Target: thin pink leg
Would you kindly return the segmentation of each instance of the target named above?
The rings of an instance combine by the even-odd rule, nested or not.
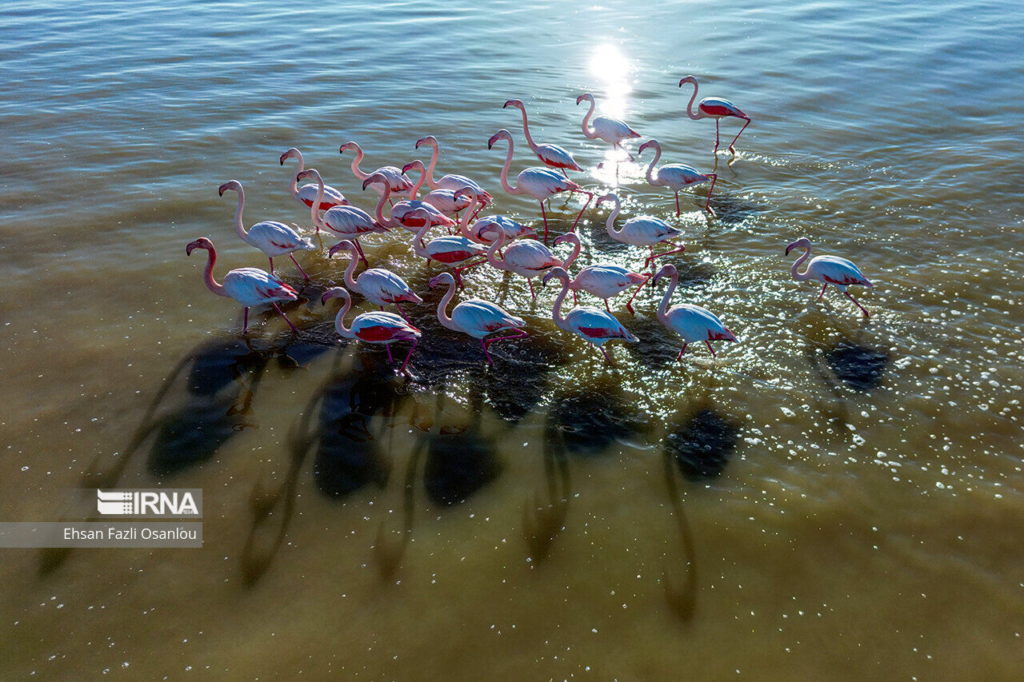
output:
[[[470,268],[475,267],[482,264],[486,262],[486,260],[482,260],[468,265],[458,267],[453,269],[452,272],[460,288],[464,288],[464,284],[461,276],[461,272]]]
[[[608,299],[604,299],[606,310],[610,315],[610,309]]]
[[[243,334],[247,333],[248,317],[249,308],[245,306],[243,317]]]
[[[303,275],[305,280],[309,281],[310,277],[297,261],[292,253],[288,255],[293,261]]]
[[[688,345],[689,344],[685,341],[677,356],[677,360],[681,360],[683,356]]]
[[[705,343],[714,358],[717,358],[717,355],[714,349],[711,345],[709,340],[705,340]]]
[[[270,274],[274,274],[274,267],[273,258],[269,256],[269,260],[270,266],[269,265]]]
[[[729,146],[729,150],[734,154],[736,153],[734,147],[735,142],[737,141],[739,137],[745,129],[750,123],[751,119],[748,118],[743,126]]]
[[[392,354],[390,348],[390,344],[385,344],[385,348],[386,348],[389,359],[389,362],[393,364],[394,362]]]
[[[825,283],[822,288],[818,298],[818,301],[822,299],[826,291],[828,284],[829,283]]]
[[[680,191],[676,190],[675,195],[675,200],[677,212],[677,218],[681,215],[679,199],[679,192]]]
[[[847,291],[843,294],[848,297],[862,311],[865,317],[870,318],[869,312]]]
[[[583,207],[577,216],[576,220],[575,220],[571,229],[574,232],[583,213],[587,208],[593,199],[594,195],[593,193],[585,192],[588,196],[588,200]]]
[[[488,351],[487,345],[482,338],[481,340],[481,344],[488,361],[488,365],[493,365],[493,361]]]
[[[716,215],[710,206],[710,199],[715,185],[718,177],[716,173],[707,174],[712,178],[712,182],[709,188],[706,202],[705,208],[712,216]]]
[[[657,254],[652,256],[650,260],[651,264],[653,264],[654,260],[671,254],[680,253],[685,251],[685,246],[679,246],[681,247],[672,250]]]
[[[599,349],[604,356],[608,364],[613,365],[615,364],[611,358],[608,354],[603,348],[603,347],[598,346],[597,348]]]
[[[358,238],[354,238],[353,241],[359,254],[359,256],[363,263],[366,268],[369,268],[369,265]]]
[[[546,246],[548,243],[548,225],[546,217],[546,214],[543,201],[540,202],[543,221],[544,221],[545,230],[544,243]]]
[[[295,326],[285,314],[278,306],[275,302],[270,303],[274,309],[283,317],[291,328],[293,332],[298,332],[298,330]]]
[[[644,282],[638,287],[628,301],[626,305],[627,310],[629,311],[631,315],[635,315],[635,312],[632,306],[632,302],[643,287],[647,284],[650,279],[650,275],[648,275]]]
[[[577,290],[573,289],[573,302],[574,306],[578,305]]]
[[[527,337],[529,335],[524,330],[516,329],[516,333],[505,336],[486,339],[482,339],[483,348],[488,357],[489,363],[493,365],[493,361],[492,361],[488,351],[489,345],[500,341],[523,338]]]
[[[411,348],[407,356],[400,369],[400,373],[408,375],[407,366],[412,355],[418,343],[418,339],[413,339]]]
[[[531,293],[531,297],[535,300],[536,298],[534,290],[532,283],[532,278],[528,278],[528,282]]]
[[[714,151],[716,155],[719,147],[719,125],[720,119],[716,118],[716,141]]]
[[[394,306],[395,305],[403,319],[404,319],[411,324],[411,320],[410,319],[401,306],[399,302],[395,302]]]

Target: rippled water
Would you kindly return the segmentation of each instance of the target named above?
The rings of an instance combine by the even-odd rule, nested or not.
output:
[[[1019,678],[1024,665],[1021,436],[1022,113],[1024,11],[1014,3],[814,2],[764,7],[743,2],[634,4],[466,3],[298,5],[6,2],[0,12],[0,111],[4,156],[0,216],[4,261],[0,377],[5,387],[0,488],[4,520],[56,519],[53,499],[69,488],[97,485],[203,487],[206,501],[203,550],[3,551],[0,614],[3,677],[183,677],[201,671],[222,677],[509,678],[667,679],[680,675],[770,678]],[[676,222],[686,233],[677,300],[707,305],[742,339],[712,358],[701,348],[674,363],[678,343],[653,317],[662,287],[640,294],[637,317],[617,314],[642,342],[614,349],[616,368],[550,322],[551,290],[531,301],[525,282],[480,267],[467,273],[467,293],[500,302],[527,320],[531,338],[492,347],[497,363],[487,370],[478,346],[429,322],[440,293],[424,294],[430,274],[400,235],[371,239],[370,258],[402,271],[428,302],[414,312],[428,337],[413,359],[414,383],[393,377],[381,352],[335,341],[318,292],[341,279],[342,266],[311,253],[302,262],[316,280],[289,314],[304,330],[291,338],[280,320],[263,315],[246,341],[237,336],[237,307],[201,285],[202,259],[183,254],[188,240],[207,235],[219,246],[218,272],[265,261],[230,230],[235,199],[217,197],[217,185],[235,177],[247,190],[246,222],[273,217],[309,229],[309,216],[286,192],[291,171],[276,160],[291,145],[361,207],[373,207],[336,149],[351,138],[364,146],[367,168],[417,159],[414,140],[435,133],[442,145],[438,171],[470,174],[496,195],[498,210],[537,224],[536,203],[503,193],[497,180],[505,149],[486,150],[488,136],[508,127],[518,143],[514,171],[531,164],[509,97],[526,101],[535,138],[568,147],[588,170],[576,178],[591,191],[618,191],[628,214],[651,213]],[[664,159],[719,172],[712,221],[700,214],[703,192],[683,194],[684,215],[676,220],[672,194],[645,185],[642,165],[614,166],[605,146],[583,139],[575,97],[589,89],[600,106],[663,144]],[[834,290],[818,303],[813,285],[792,282],[784,246],[800,236],[858,263],[877,286],[858,297],[874,314],[867,322]],[[727,96],[753,117],[735,157],[712,157],[713,122],[687,120],[680,76],[698,76],[703,96]],[[640,268],[644,253],[615,244],[602,232],[607,210],[590,207],[581,222],[582,265],[602,258]],[[566,230],[581,202],[553,200],[555,233]]]

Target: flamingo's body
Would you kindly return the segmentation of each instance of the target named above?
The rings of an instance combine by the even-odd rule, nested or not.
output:
[[[611,117],[597,116],[590,120],[596,107],[595,99],[591,93],[585,93],[577,98],[577,105],[584,101],[590,101],[590,107],[582,122],[582,131],[587,138],[592,140],[599,139],[610,144],[615,148],[625,151],[630,160],[634,160],[633,156],[622,146],[625,140],[642,137],[623,121]]]
[[[429,216],[431,224],[453,227],[457,224],[454,220],[445,215],[434,206],[423,201],[412,199],[408,199],[397,202],[390,208],[390,216],[385,218],[383,214],[384,204],[390,199],[391,189],[385,186],[375,210],[375,216],[378,222],[387,227],[401,227],[415,234],[426,224],[426,217]],[[363,184],[364,189],[374,183],[383,181],[383,176],[375,174],[366,179]]]
[[[471,202],[471,196],[476,196],[476,191],[472,188],[463,186],[456,190],[448,189],[433,189],[424,196],[423,203],[431,205],[444,215],[450,217],[455,217],[458,212],[468,207]],[[415,201],[420,190],[427,179],[427,172],[422,161],[416,160],[405,165],[402,172],[407,174],[414,169],[420,171],[420,177],[409,194],[409,201]],[[456,192],[465,192],[460,194],[456,197]]]
[[[526,324],[523,319],[513,316],[496,304],[479,299],[472,299],[459,303],[448,316],[446,310],[455,292],[456,281],[449,273],[443,273],[430,280],[429,285],[432,288],[438,284],[448,284],[448,290],[438,305],[437,316],[441,324],[447,328],[463,333],[480,340],[489,364],[494,364],[487,349],[490,344],[498,341],[528,336],[521,328]],[[514,334],[508,336],[485,339],[490,334],[505,330],[516,330]]]
[[[204,280],[208,288],[215,294],[232,298],[242,305],[244,310],[243,334],[247,329],[249,307],[270,303],[286,321],[293,331],[298,331],[277,304],[278,301],[290,301],[297,300],[298,292],[275,276],[257,268],[240,268],[229,271],[224,277],[223,283],[216,282],[212,273],[216,260],[216,253],[212,242],[206,238],[200,238],[188,244],[185,253],[189,255],[197,248],[208,250],[208,260],[204,273]]]
[[[335,320],[335,328],[339,335],[345,338],[356,339],[368,343],[385,345],[390,359],[393,361],[389,344],[411,340],[412,346],[400,369],[400,373],[407,374],[407,366],[422,334],[420,330],[408,323],[401,317],[392,313],[376,311],[365,312],[355,317],[350,327],[346,328],[344,324],[344,318],[351,305],[351,298],[348,291],[341,287],[334,287],[323,293],[321,300],[324,305],[330,298],[339,297],[345,300]]]
[[[486,250],[483,246],[472,241],[463,236],[443,236],[424,243],[424,238],[433,224],[432,216],[421,210],[421,219],[423,223],[413,241],[413,250],[419,256],[449,266],[462,266],[453,268],[454,279],[462,286],[461,271],[480,264],[487,261],[483,260],[467,265],[462,265],[475,257],[484,255]]]
[[[522,112],[524,136],[529,146],[536,156],[547,166],[561,170],[564,176],[566,170],[583,171],[582,167],[575,161],[570,152],[559,146],[550,144],[538,144],[534,142],[529,131],[526,109],[522,101],[518,100],[507,100],[503,108],[511,106],[517,108]]]
[[[468,188],[478,197],[482,205],[490,204],[493,200],[492,196],[477,183],[466,176],[455,174],[448,174],[435,181],[433,177],[434,170],[439,154],[439,147],[438,140],[433,136],[428,136],[417,141],[415,145],[417,149],[426,144],[432,148],[432,154],[430,163],[425,172],[427,184],[433,190],[449,190],[456,192],[461,189]]]
[[[387,232],[387,227],[376,221],[367,213],[358,207],[350,206],[337,206],[330,209],[321,217],[319,211],[311,207],[311,217],[318,230],[323,229],[343,239],[351,239],[354,243],[364,264],[369,267],[358,238],[367,234]],[[323,180],[316,169],[309,169],[299,174],[301,179],[311,176],[315,179],[318,187],[318,197],[324,188]]]
[[[400,169],[394,166],[383,166],[370,173],[360,170],[359,165],[364,155],[363,151],[357,143],[350,141],[340,146],[339,153],[343,154],[347,150],[355,150],[356,155],[351,164],[351,170],[357,178],[364,181],[364,190],[366,180],[374,175],[380,174],[386,180],[386,184],[392,192],[404,192],[412,189],[413,183]],[[372,184],[374,190],[379,194],[383,194],[385,186],[384,180],[375,180]]]
[[[716,353],[710,342],[716,340],[725,340],[734,342],[738,340],[734,334],[726,328],[718,317],[703,307],[687,304],[681,304],[668,308],[669,303],[678,284],[679,275],[674,265],[664,265],[654,278],[655,285],[664,275],[671,278],[670,286],[666,291],[657,312],[657,318],[664,326],[679,335],[685,341],[676,359],[681,359],[689,343],[704,342],[713,356],[716,357]]]
[[[514,273],[527,279],[531,293],[531,297],[535,298],[532,279],[548,272],[555,267],[569,268],[580,253],[581,243],[578,236],[573,233],[564,234],[555,240],[555,245],[565,242],[573,243],[573,251],[563,260],[554,255],[549,249],[537,240],[531,239],[518,240],[505,249],[502,258],[499,260],[495,252],[502,248],[505,240],[504,233],[500,232],[487,250],[487,262],[497,269]]]
[[[306,184],[299,188],[297,184],[299,175],[304,171],[304,161],[301,152],[296,148],[291,148],[281,155],[280,160],[281,166],[289,158],[298,158],[298,167],[293,177],[289,188],[292,196],[309,208],[313,206],[318,193],[318,185],[311,183]],[[325,211],[335,206],[350,205],[347,200],[339,190],[325,184],[323,197],[318,203],[318,210]]]
[[[294,258],[293,252],[304,250],[316,250],[316,246],[308,239],[301,237],[293,228],[276,221],[262,221],[251,226],[248,232],[245,230],[242,217],[245,200],[243,188],[238,181],[232,180],[219,186],[219,195],[223,196],[225,191],[232,190],[238,192],[238,201],[235,214],[235,230],[241,240],[262,251],[268,256],[270,264],[270,274],[274,272],[273,257],[288,255],[308,281],[309,276]]]
[[[531,167],[520,172],[516,180],[516,186],[509,185],[508,174],[514,151],[514,143],[511,135],[507,130],[501,129],[488,140],[488,149],[492,148],[494,143],[502,139],[507,140],[509,144],[506,160],[501,172],[501,182],[505,191],[512,195],[527,194],[539,202],[545,227],[545,244],[547,243],[549,230],[543,202],[558,193],[568,191],[588,194],[588,200],[577,216],[572,228],[574,230],[580,218],[594,196],[576,183],[547,168]]]
[[[655,150],[655,155],[646,173],[646,178],[649,184],[656,187],[667,187],[675,192],[677,215],[680,216],[679,191],[688,186],[711,182],[706,203],[704,208],[713,215],[713,211],[710,207],[710,200],[717,178],[717,173],[702,174],[691,166],[680,164],[666,164],[655,170],[656,165],[660,158],[662,153],[660,145],[657,140],[651,140],[641,145],[638,151],[638,156],[642,154],[645,149],[652,146]]]
[[[544,276],[544,284],[554,277],[562,281],[562,288],[555,302],[552,312],[552,318],[559,328],[579,336],[598,348],[608,362],[613,362],[602,346],[612,339],[622,339],[629,342],[638,342],[637,337],[630,332],[611,314],[593,307],[574,307],[565,317],[561,313],[561,307],[568,292],[570,279],[568,274],[563,268],[554,268]]]
[[[687,83],[694,84],[694,91],[687,107],[687,114],[691,120],[698,120],[704,118],[714,118],[716,122],[716,140],[714,154],[718,151],[720,140],[719,128],[721,118],[734,117],[746,121],[728,147],[729,151],[735,154],[734,144],[751,121],[750,117],[728,100],[712,97],[702,99],[698,105],[698,112],[693,112],[693,104],[698,94],[698,84],[695,77],[687,76],[680,80],[679,87]]]
[[[352,255],[344,274],[345,285],[353,292],[361,294],[369,301],[383,310],[383,306],[393,304],[408,322],[408,317],[402,309],[400,303],[404,301],[416,304],[423,303],[421,299],[400,276],[388,270],[379,268],[371,268],[363,271],[358,278],[353,278],[359,252],[355,244],[347,240],[343,240],[329,249],[329,258],[341,249],[348,250]]]
[[[818,256],[810,260],[803,273],[799,272],[799,268],[809,257],[811,253],[811,242],[806,238],[802,238],[786,246],[786,256],[794,249],[801,248],[805,249],[804,253],[794,263],[791,268],[792,277],[797,281],[816,280],[823,283],[819,299],[823,296],[829,284],[835,287],[858,306],[866,318],[870,316],[869,312],[847,291],[847,286],[856,285],[873,287],[873,283],[866,278],[855,264],[846,259],[832,256]]]
[[[471,194],[471,190],[465,188],[456,192],[454,196],[471,198],[471,203],[459,225],[459,234],[475,242],[488,245],[495,241],[499,233],[504,234],[505,240],[509,242],[527,235],[535,235],[533,228],[525,226],[510,218],[502,215],[486,216],[475,221],[471,228],[468,222],[480,206],[479,199]]]
[[[633,246],[648,247],[651,255],[645,260],[645,268],[657,258],[684,251],[684,246],[655,255],[652,247],[661,243],[670,243],[674,239],[682,235],[681,231],[673,227],[661,219],[651,216],[640,216],[629,218],[620,230],[614,230],[614,223],[621,209],[620,199],[614,194],[608,194],[598,199],[598,205],[605,201],[613,201],[615,206],[608,218],[606,224],[606,232],[614,240]]]
[[[648,276],[635,273],[624,267],[608,263],[601,263],[584,267],[569,284],[569,288],[573,291],[574,305],[577,301],[577,291],[585,291],[599,298],[604,299],[606,311],[610,312],[608,300],[618,295],[627,289],[638,284],[642,285],[648,280]],[[626,304],[627,310],[633,315],[632,298]]]

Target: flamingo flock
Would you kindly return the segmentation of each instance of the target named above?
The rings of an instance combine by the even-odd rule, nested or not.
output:
[[[533,279],[561,284],[551,308],[553,325],[590,343],[613,365],[605,346],[609,341],[638,342],[638,338],[612,312],[609,301],[634,288],[624,308],[634,316],[633,301],[643,287],[669,280],[654,317],[682,341],[677,358],[682,359],[689,345],[702,342],[716,359],[715,341],[739,341],[714,312],[685,302],[669,307],[679,283],[679,270],[669,262],[655,272],[655,260],[685,252],[682,230],[661,218],[649,215],[633,216],[616,226],[623,206],[617,193],[604,193],[595,205],[612,204],[604,225],[608,237],[619,244],[648,250],[642,266],[635,270],[613,262],[595,262],[569,274],[584,246],[574,230],[597,193],[569,177],[569,172],[585,172],[569,150],[556,144],[534,142],[523,101],[509,98],[503,106],[521,111],[525,143],[543,166],[529,166],[508,182],[516,148],[511,132],[501,128],[486,141],[489,150],[500,141],[509,144],[498,180],[506,194],[531,196],[539,205],[545,234],[541,240],[534,228],[504,214],[479,215],[496,201],[480,182],[453,172],[434,180],[441,146],[434,134],[418,139],[412,148],[430,150],[430,161],[416,160],[366,171],[360,167],[365,153],[354,141],[340,145],[339,152],[354,151],[350,169],[356,180],[379,195],[372,214],[358,207],[305,162],[298,148],[287,149],[279,158],[282,167],[289,158],[298,161],[287,191],[310,212],[310,237],[280,221],[264,220],[245,229],[243,184],[234,179],[219,186],[219,193],[237,192],[233,229],[243,242],[263,252],[269,261],[269,271],[248,267],[231,270],[218,283],[213,275],[217,252],[208,237],[189,242],[186,254],[202,248],[208,254],[203,280],[212,293],[231,298],[243,307],[243,333],[247,332],[249,308],[269,304],[296,333],[298,329],[277,304],[299,300],[301,293],[274,274],[274,257],[289,256],[307,283],[311,278],[294,255],[303,251],[323,251],[323,236],[339,238],[327,251],[328,260],[339,254],[347,257],[342,278],[346,286],[329,288],[320,296],[323,306],[332,298],[344,299],[334,323],[339,336],[385,347],[392,361],[391,344],[411,344],[398,372],[411,376],[409,363],[423,335],[401,304],[420,305],[424,301],[399,273],[371,265],[359,238],[398,230],[410,235],[412,253],[447,270],[429,279],[429,287],[447,286],[435,313],[441,326],[479,340],[485,360],[493,366],[490,344],[527,337],[526,321],[494,303],[476,298],[464,299],[448,311],[454,298],[466,285],[461,273],[480,265],[526,279],[533,301],[537,300]],[[814,280],[822,284],[819,300],[830,285],[848,297],[867,319],[870,312],[847,290],[852,286],[874,287],[853,262],[834,256],[811,257],[811,241],[805,237],[788,244],[785,254],[802,249],[790,270],[795,281]],[[658,164],[662,155],[661,143],[651,138],[639,146],[637,156],[653,151],[645,176],[648,185],[674,192],[677,217],[681,215],[679,192],[690,186],[709,185],[703,208],[712,219],[711,198],[719,175],[679,163]],[[592,93],[583,93],[575,103],[590,103],[581,125],[584,137],[610,144],[619,164],[621,155],[636,160],[624,144],[642,136],[622,120],[595,114],[597,104]],[[716,122],[715,155],[720,147],[720,120],[733,117],[745,122],[728,147],[729,153],[752,119],[728,100],[704,97],[693,111],[699,85],[692,75],[678,83],[695,87],[685,112],[689,119],[713,118]],[[588,196],[568,231],[554,239],[552,249],[567,243],[571,252],[559,256],[547,246],[551,228],[544,202],[563,192]],[[358,294],[378,309],[359,313],[347,327],[344,320],[352,306],[352,294]],[[580,291],[603,301],[604,309],[577,305]],[[573,309],[563,313],[569,291],[573,293]],[[436,230],[448,230],[448,234],[430,236]],[[393,305],[398,314],[383,310]]]

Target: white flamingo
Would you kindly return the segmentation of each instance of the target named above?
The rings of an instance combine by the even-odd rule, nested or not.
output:
[[[590,120],[596,108],[596,103],[594,97],[591,93],[586,93],[577,97],[577,105],[584,101],[590,101],[590,107],[582,122],[582,131],[589,140],[600,139],[625,152],[632,162],[634,158],[623,146],[623,142],[628,139],[638,138],[642,136],[622,120],[603,116],[597,116]],[[588,122],[593,126],[588,126]]]
[[[710,342],[714,340],[738,341],[737,337],[725,327],[718,317],[703,307],[687,304],[681,304],[668,308],[669,303],[678,284],[679,275],[674,265],[667,264],[654,276],[653,285],[666,276],[671,278],[671,282],[663,297],[657,312],[657,318],[665,327],[679,335],[684,342],[676,359],[681,359],[689,343],[704,341],[713,357],[718,357]]]
[[[494,303],[475,298],[459,303],[449,315],[446,310],[455,293],[456,280],[448,273],[443,273],[432,278],[428,284],[432,288],[439,284],[448,285],[448,290],[439,303],[437,310],[437,316],[440,323],[448,329],[463,333],[480,340],[489,364],[494,365],[488,350],[490,344],[500,341],[526,337],[527,333],[521,329],[525,324],[524,320],[512,315]],[[516,330],[513,334],[489,339],[483,338],[490,334],[506,330]]]
[[[621,209],[620,199],[614,194],[608,194],[598,199],[597,206],[606,201],[614,201],[614,209],[608,217],[606,224],[606,232],[613,239],[625,244],[649,248],[650,254],[643,264],[645,268],[657,258],[684,251],[686,246],[678,246],[678,248],[655,255],[654,246],[661,243],[666,243],[676,246],[670,241],[681,236],[682,232],[660,219],[652,216],[639,216],[631,218],[618,230],[614,230],[614,223]]]
[[[214,294],[232,298],[244,307],[243,334],[247,331],[249,308],[255,306],[269,303],[286,321],[293,331],[299,331],[278,306],[277,301],[290,301],[297,300],[298,292],[275,276],[257,268],[240,268],[229,271],[224,277],[223,284],[216,282],[212,273],[216,260],[216,252],[213,244],[208,238],[199,238],[189,243],[186,248],[186,254],[190,256],[196,248],[208,250],[208,259],[204,274],[205,284]]]
[[[638,157],[648,148],[653,148],[656,152],[646,172],[646,178],[649,184],[656,187],[667,187],[675,192],[675,197],[677,216],[680,216],[679,191],[688,186],[700,184],[711,181],[704,209],[714,216],[714,211],[710,207],[710,200],[718,175],[714,173],[703,174],[690,166],[682,164],[666,164],[655,170],[655,166],[660,159],[662,152],[660,144],[657,140],[650,140],[639,147]]]
[[[545,286],[549,280],[556,278],[562,281],[562,288],[555,302],[552,312],[552,318],[559,328],[579,336],[599,349],[608,363],[614,364],[602,345],[613,339],[622,339],[629,342],[635,342],[639,339],[630,332],[614,317],[609,313],[590,306],[575,307],[564,317],[561,313],[561,307],[568,291],[570,278],[567,272],[560,267],[553,269],[544,276],[543,282]]]
[[[295,157],[298,161],[298,167],[292,178],[289,190],[292,196],[307,207],[312,207],[316,198],[318,190],[317,185],[310,183],[298,188],[297,183],[300,175],[304,170],[304,160],[300,151],[296,148],[290,148],[280,156],[280,162],[282,166],[287,159]],[[335,206],[350,205],[347,200],[340,191],[328,185],[324,186],[324,195],[318,205],[320,211],[325,211]]]
[[[471,202],[470,196],[463,194],[456,198],[456,192],[464,190],[474,192],[471,188],[463,187],[458,190],[446,189],[433,189],[424,195],[423,202],[431,205],[438,209],[441,213],[449,217],[457,217],[458,212],[468,207]],[[416,170],[420,171],[420,177],[409,194],[409,200],[416,200],[419,191],[427,179],[427,173],[422,161],[414,160],[403,167],[403,173],[407,174],[411,171]]]
[[[527,279],[532,298],[536,298],[532,282],[533,278],[543,275],[556,267],[569,268],[581,252],[581,243],[579,237],[574,233],[568,233],[557,238],[553,244],[556,246],[566,241],[574,245],[570,255],[563,260],[554,255],[548,248],[535,239],[525,239],[516,241],[504,250],[502,258],[498,259],[496,252],[501,249],[505,241],[504,232],[499,232],[487,251],[487,262],[494,268],[514,273]]]
[[[459,226],[459,233],[475,242],[487,245],[491,244],[497,237],[498,232],[502,232],[508,242],[527,236],[535,236],[535,231],[532,227],[526,226],[504,215],[485,216],[475,221],[472,227],[468,226],[470,219],[480,206],[478,198],[470,196],[471,190],[465,189],[456,192],[456,196],[462,195],[471,197],[472,203],[464,214]]]
[[[577,292],[582,290],[604,300],[606,309],[610,314],[609,299],[618,295],[627,289],[638,284],[642,285],[648,281],[649,276],[635,273],[624,267],[610,263],[599,263],[583,268],[570,283],[569,287],[573,292],[574,305],[577,305]],[[635,314],[631,303],[640,289],[639,287],[626,304],[626,308],[630,314]]]
[[[486,262],[486,259],[467,265],[462,265],[473,258],[484,255],[486,250],[483,246],[471,241],[462,235],[452,236],[443,236],[424,243],[424,238],[432,226],[434,217],[423,209],[419,209],[423,223],[413,242],[413,249],[417,256],[449,266],[458,266],[453,268],[454,279],[458,281],[460,287],[464,286],[461,276],[462,271]]]
[[[262,251],[268,256],[270,264],[270,274],[274,273],[273,257],[287,255],[291,258],[306,280],[311,279],[292,254],[296,251],[307,250],[311,251],[317,248],[310,240],[302,237],[291,227],[276,221],[261,221],[251,226],[248,232],[245,230],[242,217],[245,200],[242,184],[234,179],[219,186],[219,195],[223,196],[224,192],[230,190],[238,192],[238,200],[234,221],[235,230],[242,241]]]
[[[505,102],[503,108],[513,107],[518,109],[522,112],[524,136],[529,146],[536,156],[547,166],[558,169],[567,177],[565,170],[584,171],[568,151],[558,145],[548,144],[536,144],[533,140],[528,127],[527,113],[522,100],[513,99]]]
[[[400,169],[394,166],[383,166],[370,173],[360,170],[359,165],[364,155],[363,151],[357,143],[350,141],[340,146],[339,153],[343,155],[346,150],[355,150],[356,155],[351,164],[351,170],[358,179],[363,180],[365,190],[365,181],[373,175],[380,174],[385,177],[392,192],[404,192],[410,190],[413,186],[411,179],[404,175]],[[385,186],[384,180],[378,180],[372,183],[374,189],[378,194],[382,194]]]
[[[714,118],[716,122],[716,140],[714,154],[718,151],[720,140],[719,134],[720,120],[727,117],[735,117],[745,121],[742,127],[728,147],[729,151],[735,154],[734,144],[751,121],[750,117],[743,112],[731,102],[724,99],[712,97],[702,99],[698,105],[698,112],[694,113],[693,104],[697,96],[699,86],[695,77],[691,75],[680,79],[679,88],[687,83],[694,84],[694,91],[687,107],[687,114],[691,120],[699,120],[703,118]]]
[[[358,238],[367,234],[387,232],[387,227],[375,221],[368,213],[357,207],[349,205],[347,206],[337,206],[330,209],[321,217],[319,211],[311,207],[311,217],[316,227],[318,232],[323,229],[341,238],[351,239],[354,243],[364,264],[368,267],[368,263]],[[299,179],[313,177],[318,185],[317,203],[324,188],[323,180],[316,169],[308,169],[299,174]]]
[[[870,287],[874,286],[861,272],[857,266],[849,260],[832,256],[818,256],[812,259],[802,273],[797,270],[810,257],[812,247],[809,238],[801,238],[787,246],[786,251],[787,257],[793,249],[804,248],[804,253],[795,261],[791,268],[792,277],[797,281],[816,280],[823,282],[823,286],[818,298],[823,298],[827,286],[831,285],[835,287],[853,302],[863,313],[865,317],[870,317],[869,313],[847,290],[847,286],[858,285]]]
[[[452,227],[458,225],[454,220],[445,215],[434,206],[423,201],[412,199],[401,200],[391,207],[389,216],[385,218],[383,212],[384,204],[389,201],[392,190],[386,185],[375,209],[375,216],[378,222],[387,227],[400,227],[415,234],[425,224],[425,216],[430,216],[431,224]],[[384,176],[380,174],[374,174],[366,179],[363,184],[364,189],[374,183],[384,181]]]
[[[383,310],[384,305],[394,304],[404,319],[411,322],[399,303],[403,301],[418,304],[423,301],[399,275],[383,268],[372,268],[364,270],[356,280],[354,273],[360,253],[354,243],[348,240],[342,240],[329,249],[329,258],[340,250],[347,250],[352,254],[344,274],[344,281],[349,290],[362,295],[369,301]]]
[[[420,331],[397,315],[387,312],[375,311],[365,312],[355,317],[350,327],[346,328],[343,320],[351,305],[351,298],[348,291],[341,287],[333,287],[324,292],[320,301],[325,305],[330,298],[338,297],[343,299],[344,303],[335,320],[335,328],[338,334],[344,338],[355,339],[368,343],[385,345],[390,361],[394,362],[389,345],[398,342],[411,341],[412,345],[399,371],[403,374],[409,375],[407,368],[410,359],[422,335]]]
[[[479,198],[482,205],[487,205],[493,202],[493,197],[477,183],[466,176],[455,174],[447,174],[435,181],[433,177],[434,169],[439,156],[439,144],[437,138],[431,135],[418,140],[415,146],[418,150],[423,145],[431,146],[432,150],[431,160],[426,172],[427,185],[432,189],[445,189],[455,191],[468,187]]]

